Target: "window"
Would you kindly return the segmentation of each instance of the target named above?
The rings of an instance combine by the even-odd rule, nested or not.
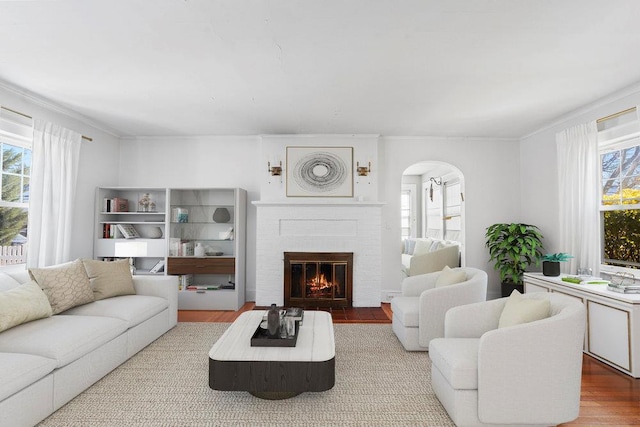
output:
[[[600,168],[601,196],[600,208],[602,241],[601,255],[602,263],[609,266],[620,267],[624,269],[640,269],[640,134],[638,130],[639,124],[634,110],[627,113],[628,117],[617,117],[617,123],[608,127],[599,125]]]
[[[3,111],[0,115],[0,154],[2,162],[2,168],[0,172],[0,248],[0,266],[11,264],[21,264],[26,262],[26,251],[28,236],[28,228],[27,221],[29,201],[29,190],[32,159],[31,144],[31,123],[20,122],[20,118],[9,117],[7,112]]]
[[[401,192],[401,239],[405,239],[411,237],[416,237],[415,231],[412,226],[415,222],[415,186],[403,184]]]

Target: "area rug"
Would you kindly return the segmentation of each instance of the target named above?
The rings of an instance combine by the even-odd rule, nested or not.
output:
[[[307,392],[287,400],[265,400],[257,398],[246,392],[225,392],[211,390],[208,385],[208,350],[230,324],[226,323],[179,323],[177,326],[42,422],[41,427],[64,426],[244,426],[449,426],[453,424],[431,389],[429,356],[425,352],[406,352],[393,333],[389,324],[334,324],[336,346],[336,384],[330,391],[316,393]]]

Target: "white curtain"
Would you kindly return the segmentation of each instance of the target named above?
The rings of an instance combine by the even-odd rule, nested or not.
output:
[[[28,224],[28,235],[27,266],[31,268],[45,266],[70,261],[75,191],[81,143],[81,134],[42,120],[34,119],[34,128],[32,152],[33,156],[30,185]]]
[[[564,272],[570,274],[576,274],[579,267],[587,267],[592,269],[594,275],[599,275],[600,257],[599,199],[599,164],[597,138],[597,127],[595,121],[570,128],[556,134],[558,165],[560,240],[559,252],[565,252],[574,256],[568,263],[561,263]]]

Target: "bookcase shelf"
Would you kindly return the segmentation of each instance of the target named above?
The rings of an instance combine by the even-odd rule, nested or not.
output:
[[[246,191],[239,188],[168,188],[100,187],[96,189],[94,259],[133,258],[137,275],[175,274],[180,276],[182,285],[179,295],[179,308],[198,310],[237,310],[245,303],[245,275]],[[185,289],[188,283],[198,286],[225,287],[235,286],[231,289],[206,290],[207,294]],[[141,237],[125,239],[117,226],[131,225]],[[205,255],[196,257],[192,252],[186,254],[175,252],[185,244],[188,251],[194,249],[197,242],[205,251]],[[229,221],[217,223],[214,219],[214,212],[222,207],[228,211]],[[152,201],[155,211],[139,211],[139,202],[142,198],[148,208]],[[160,261],[164,262],[163,270],[157,274],[149,271]],[[182,221],[175,221],[176,208],[183,214]],[[206,255],[207,252],[221,255]]]

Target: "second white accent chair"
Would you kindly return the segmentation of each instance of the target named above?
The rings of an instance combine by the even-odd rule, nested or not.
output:
[[[392,329],[406,350],[413,351],[428,351],[430,340],[444,336],[444,320],[447,310],[456,306],[478,302],[486,301],[487,285],[487,273],[481,270],[469,267],[452,268],[447,272],[441,271],[409,277],[402,281],[402,295],[391,300],[391,308],[393,312]],[[441,273],[449,275],[456,274],[463,274],[462,280],[454,284],[443,284]]]
[[[429,356],[432,362],[432,386],[435,394],[457,426],[512,425],[546,426],[569,422],[577,418],[580,407],[581,372],[586,313],[584,304],[574,298],[555,293],[533,293],[520,296],[520,300],[528,303],[548,301],[547,310],[548,317],[526,323],[504,322],[506,307],[513,296],[454,308],[448,311],[445,320],[445,337],[432,340]],[[523,315],[525,308],[521,306],[509,311],[509,316],[519,321],[527,322]]]

